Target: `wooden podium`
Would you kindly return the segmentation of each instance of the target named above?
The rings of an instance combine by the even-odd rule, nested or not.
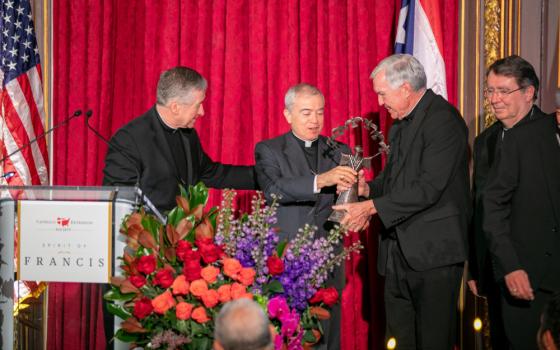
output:
[[[155,215],[163,219],[139,189],[132,187],[100,187],[0,186],[0,325],[0,348],[9,349],[14,347],[14,284],[20,280],[51,282],[108,283],[111,276],[120,274],[117,257],[121,255],[126,244],[119,234],[119,228],[125,216],[131,213],[141,204],[152,209]],[[127,345],[115,341],[115,349],[126,349]],[[45,339],[46,333],[44,327],[40,339]]]

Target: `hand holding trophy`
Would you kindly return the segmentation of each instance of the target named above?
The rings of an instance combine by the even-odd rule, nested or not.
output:
[[[332,132],[332,136],[327,140],[328,145],[334,149],[339,146],[335,141],[336,138],[344,134],[345,131],[350,128],[357,128],[359,124],[368,131],[372,140],[378,143],[379,149],[377,153],[372,156],[367,157],[363,157],[363,151],[362,147],[358,145],[354,147],[354,154],[341,154],[341,158],[340,165],[348,166],[357,172],[364,168],[371,168],[371,163],[372,159],[384,153],[389,153],[389,146],[385,143],[383,134],[378,129],[377,125],[367,119],[358,116],[347,120],[344,125],[334,128]],[[348,203],[353,203],[358,201],[358,183],[354,183],[348,190],[341,192],[336,202],[336,205]],[[344,216],[344,212],[335,210],[329,217],[329,221],[340,223]]]

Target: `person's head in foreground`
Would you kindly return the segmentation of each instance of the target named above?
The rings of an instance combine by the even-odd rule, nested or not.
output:
[[[220,311],[216,319],[214,337],[214,350],[273,350],[274,348],[272,336],[269,325],[269,321],[264,312],[258,304],[251,300],[243,298],[226,303]]]

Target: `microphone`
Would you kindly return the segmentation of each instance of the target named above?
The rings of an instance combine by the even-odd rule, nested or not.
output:
[[[95,135],[111,148],[115,150],[127,160],[133,166],[136,173],[136,180],[134,185],[137,189],[141,189],[140,186],[140,177],[141,179],[140,171],[137,165],[122,149],[99,133],[94,127],[90,125],[89,120],[93,116],[93,112],[90,108],[86,113],[86,117],[85,120],[87,128],[91,130]],[[138,208],[140,205],[140,199],[138,193],[136,193],[135,204]]]
[[[79,108],[70,116],[61,122],[44,132],[27,143],[23,145],[17,149],[6,156],[0,159],[0,164],[4,163],[5,161],[13,155],[18,153],[25,149],[37,141],[42,139],[48,135],[53,131],[58,128],[69,123],[73,119],[80,116],[82,112]],[[9,178],[15,175],[15,173],[9,176],[7,175],[13,172],[11,172],[4,174],[3,178]]]
[[[12,171],[8,172],[0,176],[0,179],[6,179],[6,180],[14,176],[15,176],[16,172],[15,171]]]

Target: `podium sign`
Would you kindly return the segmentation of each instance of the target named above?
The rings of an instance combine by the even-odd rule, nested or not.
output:
[[[18,202],[18,251],[17,280],[95,283],[109,283],[112,272],[112,202],[82,202],[78,205],[72,202],[64,201],[41,201],[27,200]]]

